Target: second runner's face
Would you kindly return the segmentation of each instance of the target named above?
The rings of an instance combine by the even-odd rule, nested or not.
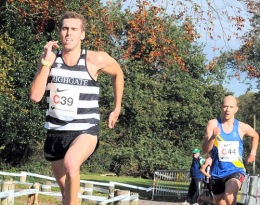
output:
[[[63,23],[60,33],[60,36],[63,48],[67,50],[72,50],[76,48],[80,48],[81,44],[81,40],[83,40],[85,36],[85,32],[83,31],[82,30],[82,23],[80,19],[65,19],[64,18]]]
[[[229,99],[225,101],[222,106],[222,113],[224,118],[226,119],[230,119],[234,118],[235,115],[238,109],[238,108],[235,101],[231,99]]]

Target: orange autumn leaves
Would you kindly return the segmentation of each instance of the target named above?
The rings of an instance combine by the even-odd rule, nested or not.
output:
[[[140,59],[144,60],[147,64],[151,64],[157,61],[163,61],[166,65],[172,62],[171,56],[180,66],[183,70],[185,66],[181,57],[178,53],[178,48],[176,44],[177,39],[172,39],[165,35],[167,33],[165,25],[162,18],[156,16],[157,8],[153,8],[150,10],[143,10],[139,8],[134,15],[134,18],[128,22],[127,27],[128,27],[127,34],[127,48],[124,54],[124,58],[127,59],[127,58]]]
[[[185,70],[185,62],[183,58],[186,51],[181,50],[181,44],[190,43],[195,39],[195,35],[194,26],[187,20],[183,26],[181,32],[175,24],[175,17],[166,17],[171,19],[166,19],[164,12],[165,12],[162,8],[151,6],[146,2],[142,2],[131,15],[129,18],[124,21],[124,27],[120,29],[124,32],[125,38],[125,42],[122,48],[123,55],[122,55],[124,59],[133,60],[140,60],[144,61],[148,65],[153,65],[157,62],[162,62],[166,66],[174,63],[178,65],[180,69]],[[117,35],[117,33],[112,32],[118,30],[116,23],[110,23],[114,21],[109,21],[111,22],[107,22],[107,27],[110,31],[110,35]]]
[[[164,12],[161,8],[149,5],[149,3],[144,1],[138,5],[138,7],[135,12],[125,14],[130,16],[122,22],[125,31],[126,37],[122,50],[122,58],[130,60],[142,60],[149,65],[153,65],[158,61],[163,62],[165,66],[169,65],[173,63],[177,64],[181,69],[185,70],[185,65],[183,57],[185,51],[180,50],[179,45],[183,42],[189,42],[193,41],[195,37],[194,26],[187,20],[183,26],[182,35],[178,35],[170,34],[169,27],[174,27],[174,19],[172,19],[172,25],[167,25],[162,13]],[[113,21],[109,12],[111,12],[98,3],[94,6],[87,2],[86,2],[81,13],[85,16],[89,23],[86,33],[85,45],[91,44],[91,48],[105,50],[108,42],[108,36],[117,36],[118,40],[120,37],[118,32],[118,22]],[[34,21],[36,33],[36,38],[40,37],[44,31],[46,25],[51,18],[57,21],[58,18],[66,8],[64,1],[39,1],[26,1],[20,0],[20,4],[24,4],[21,8],[14,4],[13,7],[19,8],[18,11],[25,23],[30,18]],[[13,4],[13,0],[9,0],[9,3]]]
[[[98,50],[110,50],[107,45],[109,44],[109,37],[115,37],[117,41],[121,41],[123,34],[124,37],[122,45],[117,45],[120,50],[122,58],[126,60],[143,60],[148,66],[153,65],[157,62],[163,62],[164,66],[175,64],[182,70],[186,70],[185,58],[187,51],[183,45],[191,43],[200,37],[196,32],[195,27],[192,21],[196,22],[195,19],[184,18],[181,23],[173,29],[178,20],[177,16],[171,15],[166,15],[166,11],[160,7],[154,6],[147,1],[139,1],[134,12],[126,9],[122,12],[121,16],[116,16],[115,13],[120,13],[120,7],[116,7],[116,4],[112,5],[112,1],[107,3],[108,7],[104,7],[98,0],[86,1],[79,6],[74,3],[69,3],[63,0],[59,1],[51,0],[37,0],[33,1],[27,0],[21,0],[17,1],[11,0],[7,0],[8,9],[13,10],[18,13],[25,23],[29,20],[34,22],[35,38],[39,39],[45,31],[46,26],[50,20],[54,20],[57,25],[59,17],[72,5],[78,6],[77,12],[82,13],[86,18],[88,22],[88,26],[86,32],[86,36],[83,45]],[[237,22],[239,28],[243,27],[244,20],[238,16],[232,20]],[[215,65],[216,61],[212,61],[206,68],[213,69]],[[252,65],[247,68],[253,70]]]

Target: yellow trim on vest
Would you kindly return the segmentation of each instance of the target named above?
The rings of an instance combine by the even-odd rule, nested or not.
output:
[[[230,163],[234,164],[237,168],[244,168],[242,169],[246,170],[241,158],[240,156],[240,160],[234,161]],[[226,141],[219,135],[217,135],[217,137],[215,141],[214,142],[214,147],[215,145],[218,149],[218,141]]]
[[[235,166],[239,168],[243,168],[245,170],[244,164],[240,161],[236,161],[232,162]]]
[[[218,134],[214,142],[214,147],[215,145],[218,149],[218,141],[224,141],[224,139],[219,135]]]

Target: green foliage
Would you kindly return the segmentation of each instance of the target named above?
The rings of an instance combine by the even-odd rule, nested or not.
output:
[[[48,9],[44,10],[47,20],[38,15],[31,15],[32,11],[38,8],[36,3],[26,4],[18,1],[8,4],[8,8],[0,10],[0,16],[3,26],[0,31],[6,33],[11,42],[8,48],[8,53],[2,56],[15,56],[19,61],[4,60],[9,67],[7,81],[12,89],[12,98],[4,92],[0,92],[0,114],[1,120],[0,153],[1,161],[15,165],[31,160],[35,162],[34,168],[29,165],[22,166],[28,170],[44,172],[46,165],[42,156],[42,148],[45,137],[45,131],[43,127],[44,120],[45,98],[38,104],[34,104],[28,100],[28,92],[30,84],[36,71],[37,62],[46,41],[57,38],[57,32],[53,29],[45,29],[49,22],[53,22],[56,28],[58,18],[63,10],[75,10],[85,15],[89,23],[83,45],[88,48],[105,50],[118,60],[124,72],[125,78],[125,87],[122,112],[115,128],[111,130],[107,128],[107,119],[113,108],[113,95],[110,77],[100,75],[101,97],[100,95],[101,117],[100,146],[96,153],[83,165],[83,171],[99,172],[112,171],[120,175],[142,176],[148,178],[152,176],[155,169],[188,169],[190,165],[190,152],[195,147],[199,147],[203,138],[206,122],[210,119],[219,116],[219,105],[226,91],[222,88],[223,72],[222,62],[208,70],[205,64],[206,60],[202,52],[202,47],[192,40],[192,36],[187,33],[187,26],[175,26],[174,19],[169,16],[152,15],[154,11],[150,8],[147,17],[143,11],[141,18],[147,24],[142,24],[146,30],[139,29],[134,25],[140,25],[138,13],[122,12],[119,7],[105,8],[97,1],[70,1],[58,2]],[[132,32],[135,28],[137,33],[135,37],[142,38],[141,42],[130,43],[134,38],[127,31]],[[124,57],[131,50],[129,58]],[[51,12],[58,8],[53,14]],[[44,5],[48,1],[43,1]]]
[[[246,123],[253,127],[259,134],[260,132],[260,118],[259,114],[260,112],[259,107],[260,109],[259,101],[257,97],[258,95],[255,93],[247,93],[243,95],[242,95],[238,98],[239,102],[238,107],[239,105],[239,110],[236,117],[241,121]],[[244,145],[245,152],[244,154],[246,158],[249,154],[251,150],[251,138],[245,137],[244,140]],[[259,173],[260,162],[256,159],[256,173]],[[248,165],[247,164],[247,168],[249,172],[249,173],[253,173],[252,166]],[[256,156],[259,156],[260,152],[259,148]]]
[[[30,23],[24,25],[22,18],[17,14],[17,18],[13,18],[13,10],[2,10],[0,14],[1,18],[4,23],[1,32],[4,33],[1,40],[4,40],[5,44],[1,43],[1,51],[3,52],[2,65],[1,69],[4,74],[7,70],[5,81],[9,84],[4,84],[6,88],[10,88],[13,90],[6,92],[1,92],[0,95],[1,100],[0,105],[1,127],[0,148],[1,161],[12,164],[13,165],[23,163],[27,158],[29,156],[33,154],[34,150],[38,148],[36,145],[37,141],[41,141],[43,134],[43,130],[38,128],[43,124],[43,113],[38,106],[31,103],[28,98],[28,92],[31,80],[36,70],[31,68],[36,66],[36,59],[35,55],[39,55],[40,51],[31,29]]]
[[[205,126],[208,119],[219,116],[220,109],[214,109],[219,106],[224,93],[220,87],[212,85],[210,86],[206,80],[193,78],[195,77],[188,72],[182,71],[173,68],[158,70],[150,73],[139,60],[138,62],[129,62],[125,71],[125,88],[123,106],[123,110],[118,124],[113,131],[108,131],[103,127],[101,135],[101,139],[110,143],[113,151],[110,156],[112,160],[111,167],[113,171],[120,175],[128,175],[150,177],[155,169],[160,168],[188,169],[190,162],[189,156],[180,158],[179,156],[187,156],[186,152],[196,146],[200,146],[201,140],[203,139]],[[101,83],[106,86],[102,92],[101,102],[102,108],[109,111],[111,99],[109,99],[107,85],[109,83]],[[195,67],[193,72],[195,74]],[[105,114],[103,109],[102,113]]]
[[[246,33],[244,35],[242,39],[242,46],[237,50],[232,51],[227,55],[229,55],[228,60],[230,68],[231,68],[237,73],[235,73],[235,77],[239,77],[239,73],[243,72],[247,73],[247,79],[249,79],[249,83],[246,83],[249,89],[247,90],[252,89],[253,85],[250,83],[250,79],[256,79],[258,84],[257,86],[259,89],[260,67],[260,52],[259,54],[260,46],[260,37],[259,35],[260,29],[259,25],[260,19],[259,13],[258,15],[257,12],[252,12],[253,17],[250,19],[251,29]]]
[[[259,117],[260,119],[259,112],[260,114],[259,105],[259,101],[257,98],[257,94],[250,92],[240,96],[238,99],[239,103],[238,102],[239,110],[237,114],[237,118],[253,127],[255,127],[258,132],[260,131],[260,126]],[[254,115],[256,120],[254,121]]]
[[[13,80],[12,76],[10,74],[13,70],[13,66],[15,63],[19,63],[19,59],[16,59],[17,55],[15,53],[13,47],[12,49],[13,43],[13,39],[11,39],[5,32],[0,38],[0,62],[1,68],[0,81],[1,79],[0,92],[3,93],[4,93],[10,97],[12,97],[13,91],[12,87],[13,88],[12,84]]]

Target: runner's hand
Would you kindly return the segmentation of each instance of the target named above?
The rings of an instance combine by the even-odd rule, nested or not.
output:
[[[220,135],[220,127],[216,127],[215,129],[214,127],[213,134],[215,138],[217,136]]]
[[[43,55],[44,60],[50,62],[52,59],[53,54],[54,54],[52,50],[54,47],[54,49],[58,49],[59,48],[58,41],[49,41],[44,47],[44,57]]]
[[[115,125],[118,119],[120,113],[115,111],[113,111],[112,113],[111,111],[108,122],[108,127],[110,128],[114,128]]]
[[[256,160],[255,159],[256,156],[250,153],[248,157],[246,162],[248,163],[246,164],[252,163]]]

